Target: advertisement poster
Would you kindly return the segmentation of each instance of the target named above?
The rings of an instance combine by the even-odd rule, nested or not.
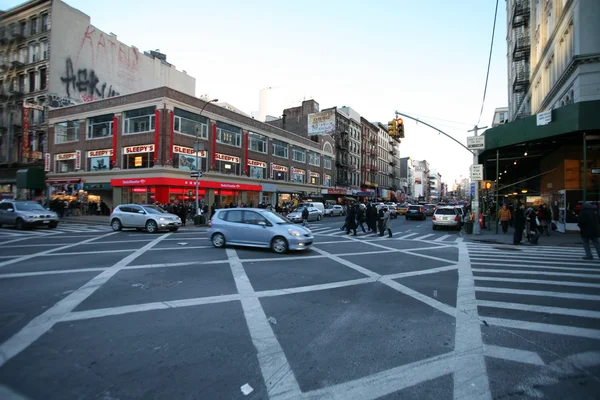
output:
[[[198,170],[198,169],[196,165],[196,157],[194,156],[187,156],[183,154],[177,154],[176,158],[178,162],[177,163],[179,169],[189,171],[194,171]],[[201,162],[201,158],[199,158],[200,163]]]
[[[110,165],[110,156],[104,156],[102,157],[96,157],[90,158],[90,170],[93,171],[101,171],[108,170]]]
[[[332,135],[335,131],[335,112],[332,110],[317,113],[309,114],[308,117],[308,135]]]
[[[566,233],[566,190],[559,190],[558,208],[559,212],[557,226],[557,231],[562,233]]]

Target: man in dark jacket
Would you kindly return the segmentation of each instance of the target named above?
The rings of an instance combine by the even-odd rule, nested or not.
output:
[[[301,216],[302,214],[303,225],[304,227],[309,228],[308,220],[309,216],[309,211],[307,207],[304,207]]]
[[[525,221],[524,208],[524,204],[519,203],[515,211],[514,216],[514,225],[515,229],[513,239],[513,245],[517,245],[521,244],[523,230],[525,229]]]
[[[586,255],[583,259],[592,260],[593,258],[589,243],[590,240],[595,246],[599,260],[600,258],[600,218],[598,214],[594,212],[593,205],[587,201],[583,203],[582,210],[578,217],[578,226],[579,226],[584,248]]]
[[[347,210],[346,218],[345,223],[346,221],[346,234],[350,234],[351,229],[353,232],[353,236],[357,236],[357,232],[356,215],[355,209],[353,206],[349,206]]]

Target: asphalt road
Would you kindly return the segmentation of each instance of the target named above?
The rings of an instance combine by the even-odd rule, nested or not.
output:
[[[0,399],[279,399],[508,398],[597,399],[600,386],[600,261],[581,261],[581,248],[519,247],[466,242],[457,231],[432,231],[430,221],[393,220],[394,238],[363,234],[348,236],[339,229],[344,222],[338,217],[310,224],[316,237],[314,247],[306,252],[278,255],[266,250],[238,248],[214,249],[204,228],[154,235],[134,231],[112,232],[109,227],[67,226],[57,231],[18,231],[0,228]]]

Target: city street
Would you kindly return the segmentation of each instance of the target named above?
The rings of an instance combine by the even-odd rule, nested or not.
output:
[[[600,391],[600,261],[584,261],[582,247],[512,246],[463,240],[462,232],[431,229],[431,221],[406,221],[402,216],[392,221],[393,239],[362,233],[351,237],[342,232],[343,216],[310,224],[316,240],[308,251],[279,255],[265,249],[232,248],[216,249],[210,244],[205,227],[153,235],[133,230],[114,232],[107,226],[65,225],[54,231],[0,229],[0,397],[19,399],[277,399],[508,398],[593,399]]]

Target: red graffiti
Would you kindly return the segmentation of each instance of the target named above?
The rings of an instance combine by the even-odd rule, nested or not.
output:
[[[88,25],[82,37],[76,61],[78,65],[81,52],[89,45],[90,59],[92,66],[102,58],[106,58],[110,62],[116,62],[128,69],[138,69],[139,53],[136,48],[131,48],[114,40],[109,36],[100,31],[97,32],[93,25]],[[107,41],[110,45],[107,48]]]

